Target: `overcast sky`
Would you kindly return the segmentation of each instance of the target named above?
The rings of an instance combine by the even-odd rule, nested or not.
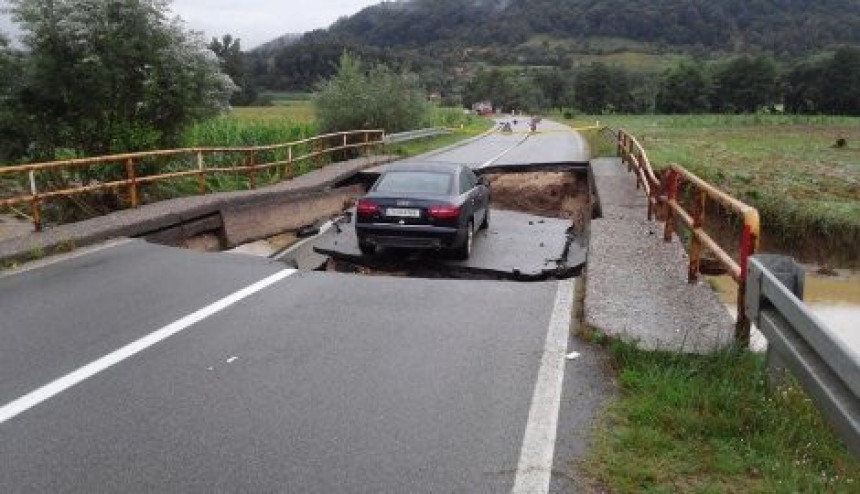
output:
[[[353,14],[367,6],[379,3],[382,0],[174,0],[172,4],[174,12],[185,20],[187,25],[192,29],[205,32],[207,38],[229,34],[242,39],[242,49],[246,50],[287,33],[302,33],[318,28],[327,27],[340,17]],[[1,15],[0,20],[0,30],[8,34],[15,31],[7,15]],[[5,8],[9,3],[5,0],[0,0],[0,4]]]

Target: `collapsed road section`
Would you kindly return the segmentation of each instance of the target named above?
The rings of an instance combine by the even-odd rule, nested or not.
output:
[[[587,259],[587,228],[592,209],[592,200],[587,178],[581,174],[566,171],[501,174],[488,175],[493,204],[489,229],[476,231],[472,254],[468,259],[459,260],[443,251],[384,248],[371,255],[361,253],[355,232],[354,211],[349,209],[341,216],[320,226],[318,236],[300,241],[272,256],[302,270],[330,270],[360,274],[389,275],[428,278],[456,278],[537,281],[568,278],[579,275]]]

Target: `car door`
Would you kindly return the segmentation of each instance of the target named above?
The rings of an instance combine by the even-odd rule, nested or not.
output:
[[[460,177],[461,183],[461,189],[464,193],[468,194],[467,201],[471,210],[476,226],[482,224],[486,215],[487,203],[487,199],[484,188],[479,186],[477,176],[469,169],[463,169]]]

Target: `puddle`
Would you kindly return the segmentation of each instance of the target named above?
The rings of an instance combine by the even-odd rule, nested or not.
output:
[[[805,265],[806,271],[804,301],[818,317],[837,332],[854,348],[860,350],[860,271],[839,270],[834,276],[819,274],[817,268]],[[736,290],[735,282],[727,276],[709,278],[718,290],[723,301],[734,313],[735,308]]]

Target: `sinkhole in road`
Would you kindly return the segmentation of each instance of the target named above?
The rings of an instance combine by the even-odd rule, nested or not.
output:
[[[586,259],[588,225],[594,210],[593,193],[586,173],[568,170],[487,174],[491,190],[492,204],[490,227],[476,233],[472,254],[467,260],[459,260],[445,252],[402,249],[383,249],[372,255],[364,255],[358,248],[349,211],[333,223],[329,222],[320,234],[306,241],[300,241],[271,257],[281,260],[301,269],[336,272],[365,276],[386,276],[422,278],[533,281],[568,278],[579,275]]]

